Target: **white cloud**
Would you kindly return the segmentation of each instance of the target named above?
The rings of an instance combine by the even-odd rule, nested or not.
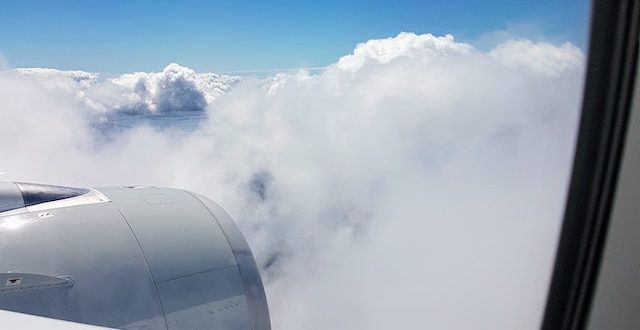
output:
[[[77,70],[68,70],[68,71],[46,68],[17,68],[13,70],[20,75],[37,78],[42,82],[47,82],[57,78],[69,78],[78,83],[82,87],[88,87],[93,85],[97,82],[98,74],[94,73]]]
[[[191,69],[171,62],[162,72],[145,73],[141,72],[126,74],[112,78],[100,79],[99,74],[80,71],[68,71],[40,68],[20,68],[13,70],[21,75],[33,77],[42,84],[52,87],[56,87],[61,83],[60,79],[69,78],[77,84],[78,98],[97,113],[107,113],[120,112],[142,114],[162,113],[176,111],[204,111],[208,104],[221,94],[229,90],[233,84],[237,82],[238,77],[207,73],[198,74]]]
[[[485,53],[447,37],[404,34],[358,45],[354,52],[315,75],[302,70],[265,79],[243,79],[208,103],[209,122],[194,131],[156,130],[144,125],[118,134],[105,142],[92,128],[92,107],[85,99],[98,100],[104,104],[159,103],[134,87],[142,80],[151,95],[151,86],[175,84],[176,90],[194,94],[194,85],[203,90],[199,76],[186,68],[171,67],[158,74],[138,73],[111,79],[95,90],[65,84],[44,86],[30,78],[11,74],[0,75],[0,150],[3,179],[77,185],[169,185],[200,191],[221,202],[240,223],[262,267],[275,329],[377,329],[400,328],[493,329],[538,329],[551,268],[570,163],[582,80],[583,55],[572,46],[513,41]],[[167,98],[181,101],[182,94],[170,92]]]
[[[490,55],[500,62],[512,67],[525,67],[544,74],[556,75],[566,70],[577,70],[583,61],[583,54],[581,50],[575,46],[569,43],[565,43],[560,46],[542,42],[538,43],[534,43],[528,40],[510,40],[499,45],[490,51]]]
[[[5,56],[0,52],[0,71],[3,71],[8,69],[9,68],[9,64]]]
[[[358,69],[369,61],[374,61],[383,64],[400,57],[431,57],[452,56],[458,54],[464,54],[474,49],[466,44],[455,42],[454,37],[450,35],[438,37],[428,34],[417,35],[413,33],[408,33],[404,32],[395,37],[384,39],[374,39],[357,45],[353,53],[342,57],[338,61],[337,66],[342,69],[348,71],[353,71]]]

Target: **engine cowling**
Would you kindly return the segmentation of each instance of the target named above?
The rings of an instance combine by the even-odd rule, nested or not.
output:
[[[151,187],[74,188],[20,183],[0,183],[0,309],[101,326],[130,329],[270,329],[268,309],[262,281],[251,250],[236,224],[220,206],[205,196],[178,189]]]

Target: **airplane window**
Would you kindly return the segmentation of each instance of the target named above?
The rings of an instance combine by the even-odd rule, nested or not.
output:
[[[0,183],[0,220],[0,290],[7,279],[23,278],[21,286],[39,285],[39,279],[70,284],[50,290],[32,289],[28,295],[0,291],[0,309],[95,325],[119,328],[198,329],[213,326],[232,329],[376,329],[402,328],[479,329],[531,329],[540,327],[553,267],[574,153],[587,59],[588,0],[567,0],[462,2],[401,0],[293,2],[153,1],[80,3],[65,1],[4,1],[0,17]],[[16,212],[17,207],[90,193],[86,200],[51,210]]]

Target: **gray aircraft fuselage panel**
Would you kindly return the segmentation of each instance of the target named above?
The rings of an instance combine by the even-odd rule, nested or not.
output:
[[[149,187],[121,187],[82,189],[14,183],[0,183],[0,309],[107,327],[129,329],[271,329],[266,299],[258,270],[248,245],[236,225],[221,207],[206,197],[177,189]],[[37,200],[30,204],[24,200]]]

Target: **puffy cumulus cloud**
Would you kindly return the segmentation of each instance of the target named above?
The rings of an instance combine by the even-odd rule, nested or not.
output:
[[[560,45],[518,42],[518,48],[501,45],[486,53],[456,42],[452,37],[401,35],[357,46],[351,59],[364,51],[366,59],[345,71],[343,59],[314,75],[304,70],[263,79],[244,79],[210,103],[207,123],[192,131],[156,130],[145,125],[119,133],[106,143],[95,136],[90,121],[79,114],[90,108],[77,99],[73,90],[45,88],[27,78],[0,74],[0,107],[3,117],[0,128],[0,167],[3,179],[77,185],[170,185],[202,192],[220,202],[236,218],[251,244],[262,269],[275,329],[381,329],[396,328],[497,329],[538,329],[553,259],[573,147],[583,70],[582,56],[573,56],[574,49]],[[387,51],[365,51],[366,44],[398,49],[391,61]],[[511,58],[536,53],[536,61],[513,64]],[[407,38],[431,40],[407,47]]]
[[[162,72],[154,73],[140,73],[126,74],[108,81],[105,85],[114,89],[114,94],[112,90],[111,101],[119,102],[122,89],[129,91],[128,102],[123,105],[118,104],[116,108],[131,110],[141,110],[153,112],[186,111],[201,111],[205,109],[208,103],[229,89],[231,85],[237,78],[213,73],[198,74],[193,70],[173,63],[166,66]]]
[[[60,78],[68,78],[77,83],[77,96],[93,113],[111,115],[120,113],[137,114],[150,114],[183,111],[204,111],[208,104],[221,94],[229,90],[233,84],[237,82],[238,77],[207,73],[198,74],[192,69],[171,63],[160,72],[153,72],[149,73],[141,72],[126,74],[110,78],[100,79],[98,74],[79,71],[67,71],[39,68],[21,68],[13,70],[23,76],[33,77],[42,84],[54,88],[63,83]]]
[[[344,70],[351,71],[356,70],[369,61],[375,61],[383,64],[400,57],[413,57],[417,56],[430,57],[451,56],[457,54],[463,54],[473,50],[471,46],[466,44],[455,42],[454,37],[449,35],[438,37],[428,34],[417,35],[413,33],[402,32],[398,36],[385,39],[374,39],[357,45],[353,53],[340,58],[337,64],[338,67]]]

